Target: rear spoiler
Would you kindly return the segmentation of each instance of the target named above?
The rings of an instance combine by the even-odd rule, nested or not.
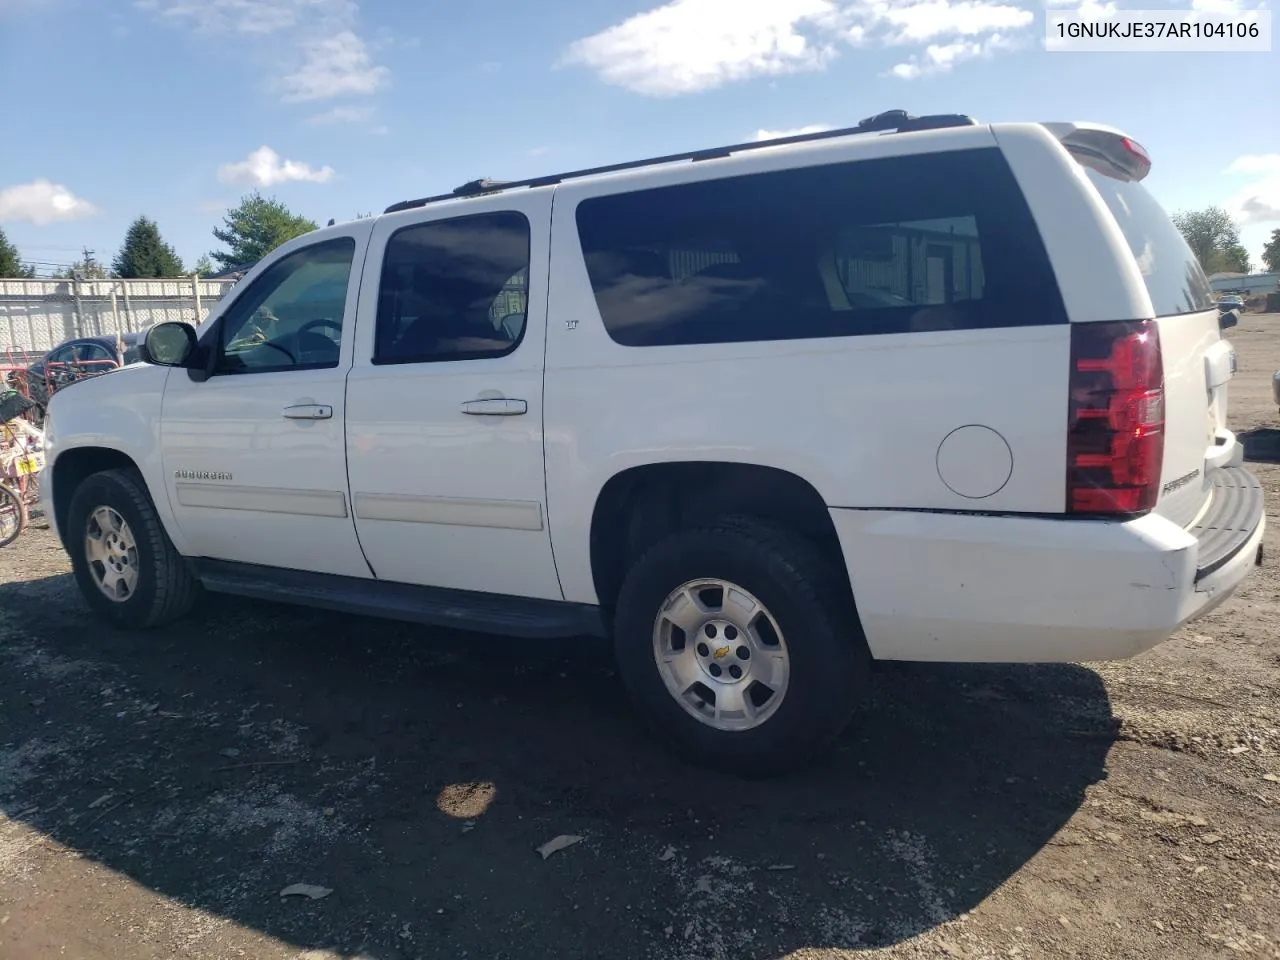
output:
[[[1121,171],[1131,180],[1140,181],[1149,173],[1152,163],[1146,149],[1118,129],[1098,124],[1075,122],[1046,122],[1041,124],[1051,133],[1071,152],[1085,155],[1105,162]]]

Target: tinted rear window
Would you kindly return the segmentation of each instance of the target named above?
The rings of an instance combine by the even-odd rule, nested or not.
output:
[[[1212,291],[1201,265],[1181,234],[1160,205],[1141,182],[1128,179],[1104,169],[1105,165],[1084,155],[1077,155],[1087,175],[1115,218],[1137,262],[1157,316],[1163,316],[1202,311],[1214,307]]]
[[[630,346],[799,339],[1066,323],[1066,317],[1053,273],[1030,212],[999,149],[983,149],[862,161],[699,182],[588,199],[578,206],[577,221],[587,268],[606,329],[615,341]]]
[[[374,364],[416,363],[491,358],[513,353],[522,339],[526,321],[530,252],[530,223],[524,215],[509,210],[427,222],[401,228],[389,239],[384,257],[377,319]]]

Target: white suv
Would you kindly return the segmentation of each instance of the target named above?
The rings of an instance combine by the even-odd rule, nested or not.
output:
[[[591,634],[612,637],[622,680],[641,710],[667,738],[701,761],[754,775],[784,770],[825,746],[852,718],[873,660],[1073,661],[1134,656],[1225,599],[1261,558],[1263,497],[1226,422],[1226,392],[1235,367],[1206,278],[1179,234],[1141,183],[1151,164],[1140,146],[1114,129],[1078,123],[979,124],[960,116],[914,118],[893,111],[846,130],[729,147],[504,185],[485,181],[294,239],[257,265],[199,329],[168,323],[150,330],[147,363],[62,390],[51,403],[47,506],[89,605],[115,625],[150,627],[186,613],[199,588],[529,638]]]

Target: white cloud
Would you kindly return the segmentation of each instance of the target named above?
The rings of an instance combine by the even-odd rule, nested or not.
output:
[[[607,82],[653,96],[670,96],[712,88],[751,77],[820,69],[835,53],[830,37],[817,44],[810,38],[818,32],[816,22],[837,13],[835,0],[673,0],[664,6],[636,15],[623,22],[570,45],[563,62],[591,67]]]
[[[1261,177],[1237,191],[1226,203],[1227,210],[1241,223],[1246,224],[1280,222],[1280,154],[1241,155],[1225,170],[1227,174],[1254,176]]]
[[[136,6],[173,22],[188,22],[201,31],[213,33],[235,33],[253,35],[265,35],[296,27],[316,16],[348,17],[354,13],[355,4],[349,0],[136,0]]]
[[[358,123],[370,120],[374,117],[374,108],[367,106],[338,106],[309,117],[307,123],[315,125],[324,125],[348,123]]]
[[[1013,43],[1002,34],[994,34],[982,41],[958,41],[946,44],[929,44],[920,56],[896,65],[888,72],[893,76],[903,79],[913,79],[923,76],[949,72],[959,63],[969,60],[989,57],[999,50],[1008,49]]]
[[[833,129],[829,124],[812,124],[800,127],[780,130],[758,129],[754,135],[754,140],[758,142],[795,136],[818,133]]]
[[[1275,154],[1244,155],[1236,159],[1226,170],[1226,174],[1262,174],[1276,172],[1280,172],[1280,153]]]
[[[1035,18],[1031,11],[1010,4],[985,2],[981,0],[961,0],[957,3],[946,0],[926,0],[916,3],[877,3],[873,5],[874,17],[884,23],[890,30],[887,42],[905,44],[926,42],[939,37],[970,37],[1000,31],[1018,30],[1030,26]]]
[[[390,76],[387,67],[375,65],[364,41],[352,31],[345,30],[331,36],[310,40],[303,45],[304,60],[300,68],[282,78],[283,101],[288,102],[303,102],[330,99],[346,95],[369,95],[381,88]]]
[[[924,47],[920,54],[890,72],[904,78],[949,70],[954,64],[1009,48],[1017,35],[1034,27],[1035,13],[1007,0],[673,0],[571,44],[560,62],[592,68],[604,81],[650,96],[672,96],[706,90],[742,80],[824,69],[847,46],[898,45]],[[1084,4],[1099,7],[1098,0],[1084,0]]]
[[[1191,0],[1191,9],[1199,12],[1231,14],[1240,11],[1242,6],[1239,0]]]
[[[279,71],[272,82],[285,102],[305,102],[372,94],[385,85],[390,75],[386,67],[376,64],[368,43],[357,31],[359,4],[353,0],[135,0],[136,5],[167,21],[189,25],[199,32],[212,35],[231,35],[258,41]]]
[[[226,183],[240,183],[260,187],[267,187],[284,182],[307,182],[322,183],[331,179],[335,171],[329,166],[314,168],[308,164],[291,160],[282,160],[278,153],[265,145],[250,153],[244,160],[220,166],[218,173],[219,180]]]
[[[1085,19],[1107,19],[1117,12],[1117,4],[1112,0],[1046,0],[1046,6],[1051,8],[1073,10],[1080,13]]]
[[[94,215],[98,212],[96,207],[87,201],[74,195],[68,188],[45,179],[38,179],[32,182],[0,189],[0,221],[25,221],[38,225],[80,219]]]

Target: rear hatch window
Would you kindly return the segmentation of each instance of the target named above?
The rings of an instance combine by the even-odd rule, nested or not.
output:
[[[1120,228],[1137,263],[1150,296],[1156,317],[1198,312],[1215,306],[1211,288],[1199,261],[1162,207],[1141,182],[1110,168],[1106,161],[1073,151],[1097,191],[1110,210]]]

